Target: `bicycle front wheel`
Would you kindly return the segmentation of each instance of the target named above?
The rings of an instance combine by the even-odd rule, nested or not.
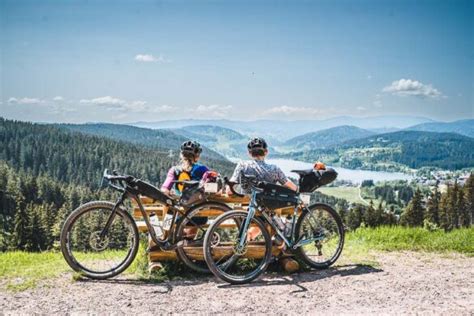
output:
[[[247,212],[239,211],[233,211],[222,214],[214,221],[207,231],[204,240],[204,256],[209,269],[214,275],[222,280],[232,284],[238,284],[247,283],[255,279],[265,271],[271,259],[272,253],[272,246],[270,234],[261,220],[255,217],[251,219],[250,224],[247,230],[243,235],[244,241],[242,246],[240,242],[241,230],[247,216]]]
[[[219,203],[209,202],[195,206],[187,212],[185,217],[183,217],[179,220],[179,224],[176,230],[175,239],[176,244],[181,241],[181,245],[176,250],[178,256],[183,263],[194,271],[201,273],[208,273],[210,272],[207,265],[202,256],[202,252],[205,234],[211,223],[219,216],[224,213],[232,210],[229,206]],[[196,249],[200,249],[200,254],[196,253]]]
[[[296,239],[301,245],[297,250],[297,256],[313,268],[322,269],[327,268],[333,264],[338,258],[342,251],[344,243],[344,229],[342,221],[337,212],[328,205],[324,204],[315,204],[304,209],[296,224]]]
[[[73,270],[93,279],[106,279],[117,275],[124,271],[133,261],[137,253],[139,245],[139,236],[137,227],[131,216],[123,209],[117,208],[109,228],[103,236],[105,225],[113,213],[114,204],[109,202],[101,201],[87,203],[74,210],[66,220],[61,232],[61,250],[65,259]]]

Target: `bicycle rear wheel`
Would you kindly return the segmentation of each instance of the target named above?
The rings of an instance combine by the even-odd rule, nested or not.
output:
[[[61,250],[65,259],[72,269],[90,278],[97,279],[106,279],[117,275],[124,271],[133,261],[137,253],[139,245],[139,237],[138,230],[134,221],[131,217],[125,210],[118,208],[111,224],[105,236],[101,238],[101,233],[107,221],[111,215],[114,205],[113,203],[101,201],[87,203],[81,206],[72,212],[66,220],[61,232]]]
[[[314,204],[303,210],[302,214],[299,218],[296,225],[296,240],[303,244],[296,250],[297,256],[313,268],[322,269],[327,268],[335,262],[341,254],[344,244],[344,229],[342,221],[337,212],[328,205],[324,204]]]
[[[248,229],[244,236],[245,240],[244,246],[240,248],[240,231],[243,224],[237,225],[234,223],[244,223],[247,216],[247,212],[239,211],[231,211],[219,216],[209,228],[206,233],[204,240],[204,256],[207,264],[210,270],[214,275],[222,280],[232,284],[238,284],[247,283],[255,279],[265,271],[271,259],[272,251],[272,244],[270,235],[263,222],[257,218],[252,218]]]
[[[210,224],[219,216],[224,213],[232,210],[230,207],[224,204],[210,202],[195,206],[186,213],[187,217],[181,218],[175,234],[175,242],[178,243],[182,240],[181,246],[176,249],[177,255],[184,264],[193,270],[200,273],[208,273],[210,272],[206,263],[202,256],[202,252],[205,234]]]

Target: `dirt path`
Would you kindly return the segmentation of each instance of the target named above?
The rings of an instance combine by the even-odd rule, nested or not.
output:
[[[57,280],[51,281],[35,289],[17,293],[0,292],[0,312],[29,313],[103,313],[152,314],[168,312],[183,313],[227,313],[231,312],[250,313],[317,314],[363,314],[368,313],[401,314],[424,313],[429,314],[474,315],[474,258],[405,252],[403,253],[379,253],[376,257],[379,264],[375,266],[365,265],[343,265],[332,269],[284,276],[267,275],[258,281],[245,286],[231,286],[218,282],[212,277],[188,281],[176,281],[158,284],[148,283],[135,280],[117,279],[106,281],[71,281],[71,275],[66,275]]]

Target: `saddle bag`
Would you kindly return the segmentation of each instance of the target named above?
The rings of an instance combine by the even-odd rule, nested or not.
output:
[[[272,210],[296,205],[298,202],[298,198],[296,192],[288,188],[279,185],[268,183],[262,183],[259,187],[263,188],[263,192],[259,192],[256,197],[258,205],[263,206],[268,209]]]
[[[203,201],[205,200],[205,192],[204,187],[199,184],[201,183],[198,183],[194,184],[186,184],[183,189],[182,192],[180,199],[180,204],[184,206],[190,206]]]
[[[326,185],[334,181],[337,177],[337,172],[332,168],[327,168],[324,170],[319,170],[311,169],[306,172],[300,176],[299,183],[299,189],[301,193],[307,193],[314,192],[318,188],[324,185]]]

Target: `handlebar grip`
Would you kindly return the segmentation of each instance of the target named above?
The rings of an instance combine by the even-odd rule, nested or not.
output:
[[[235,195],[241,197],[246,196],[243,194],[239,193],[235,191],[234,186],[235,185],[240,184],[238,183],[229,181],[228,177],[224,177],[224,183],[229,186],[230,191]]]

